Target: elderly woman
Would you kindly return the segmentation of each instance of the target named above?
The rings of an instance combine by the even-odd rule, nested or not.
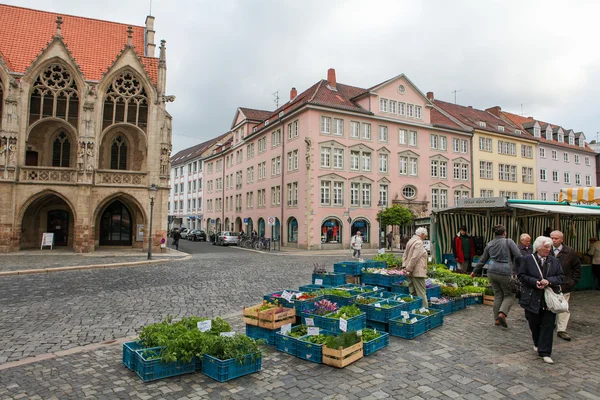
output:
[[[485,264],[489,259],[490,263],[487,273],[488,278],[492,286],[494,293],[494,298],[493,315],[496,325],[501,325],[506,328],[508,327],[506,319],[514,301],[515,297],[510,288],[511,275],[517,275],[519,262],[521,254],[513,240],[506,238],[506,231],[503,225],[499,225],[494,227],[495,238],[487,244],[484,253],[475,267],[471,276],[479,275]]]
[[[522,257],[532,254],[531,239],[530,235],[526,234],[528,233],[523,233],[520,237],[520,242],[518,246],[519,250],[520,250]]]
[[[554,363],[551,357],[554,327],[556,319],[556,314],[546,308],[544,292],[545,288],[549,287],[556,292],[560,291],[560,286],[565,280],[560,261],[551,254],[552,240],[547,237],[539,236],[533,244],[533,254],[526,257],[521,263],[518,276],[523,285],[521,290],[520,305],[525,311],[525,315],[531,331],[535,350],[545,363]]]
[[[423,303],[423,307],[428,307],[426,292],[426,286],[425,282],[427,275],[427,251],[425,250],[423,241],[426,239],[428,233],[426,229],[421,227],[416,230],[414,235],[407,243],[403,258],[403,265],[409,286],[410,294],[422,298]]]

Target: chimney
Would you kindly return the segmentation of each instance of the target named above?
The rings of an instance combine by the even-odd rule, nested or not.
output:
[[[330,88],[336,90],[336,76],[335,69],[331,68],[328,71],[327,78],[328,84]]]
[[[155,52],[156,44],[154,43],[155,37],[154,25],[155,17],[148,15],[145,22],[146,23],[145,32],[145,56],[150,57],[154,57]]]
[[[295,87],[293,87],[290,92],[290,101],[291,101],[295,98],[297,97],[297,91]]]
[[[492,107],[485,110],[486,111],[496,116],[496,117],[500,117],[501,107],[497,106],[493,107]]]
[[[432,92],[427,92],[427,94],[426,95],[429,100],[432,101],[434,100],[434,93]]]
[[[468,106],[469,110],[470,109],[474,108],[472,106]]]

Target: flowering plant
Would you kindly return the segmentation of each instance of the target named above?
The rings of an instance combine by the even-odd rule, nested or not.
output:
[[[431,298],[428,302],[432,304],[446,304],[451,300],[445,297],[441,297],[439,298]]]
[[[323,316],[330,313],[336,312],[339,308],[337,304],[328,300],[324,299],[314,303],[315,307],[315,308],[311,313],[316,315]]]

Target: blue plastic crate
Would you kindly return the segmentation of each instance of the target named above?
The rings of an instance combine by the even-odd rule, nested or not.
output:
[[[446,265],[450,270],[456,270],[457,268],[457,263],[453,255],[454,254],[443,254],[442,257],[442,263]]]
[[[465,305],[468,306],[474,305],[477,304],[482,304],[483,302],[483,296],[467,296],[469,297],[464,297]]]
[[[380,302],[368,305],[366,305],[366,317],[368,320],[372,320],[385,323],[388,323],[390,319],[400,316],[401,312],[405,310],[405,304],[391,300],[384,300]],[[393,308],[385,308],[377,307],[376,304],[385,305],[383,304],[388,304],[393,306]]]
[[[396,283],[400,282],[404,282],[407,278],[403,275],[387,275],[379,274],[378,281],[378,285],[390,288]]]
[[[337,273],[333,273],[325,274],[312,274],[312,283],[315,284],[315,279],[322,279],[322,284],[328,286],[335,286],[344,285],[346,282],[346,278],[345,273]]]
[[[364,263],[366,268],[387,268],[387,264],[385,261],[373,260],[366,260]]]
[[[475,304],[483,304],[483,295],[477,295],[479,296],[474,296],[475,302]]]
[[[456,312],[462,310],[466,308],[465,298],[459,297],[455,298],[454,299],[453,308],[453,312]]]
[[[393,284],[391,287],[391,291],[394,293],[409,294],[409,288],[407,284],[403,284],[407,281],[403,281],[405,282]]]
[[[357,296],[357,294],[353,294],[352,296],[348,297],[341,297],[341,296],[325,294],[324,298],[332,302],[337,303],[338,307],[344,307],[342,306],[352,305]]]
[[[285,291],[279,291],[264,296],[263,298],[268,301],[273,302],[277,299],[278,304],[282,304],[286,308],[294,308],[297,310],[303,309],[305,305],[319,300],[323,298],[323,296],[318,296],[312,299],[306,300],[300,300],[293,298],[289,301],[281,297],[277,296],[272,296],[276,294],[280,295]],[[308,290],[305,291],[301,290],[287,290],[287,292],[291,293],[312,292]]]
[[[367,356],[389,345],[389,334],[385,332],[379,331],[380,335],[379,337],[375,339],[368,342],[363,342],[363,348],[364,356]]]
[[[255,339],[262,339],[266,341],[268,345],[275,346],[275,334],[277,330],[273,330],[260,327],[246,324],[246,336]]]
[[[368,285],[375,285],[375,286],[379,284],[379,276],[380,274],[373,273],[369,273],[361,272],[361,282]]]
[[[316,344],[311,343],[305,340],[310,336],[306,335],[299,338],[296,345],[296,357],[315,363],[322,363],[322,345]],[[325,330],[321,330],[320,333],[326,335],[331,335],[332,333]]]
[[[426,317],[414,314],[409,314],[409,319],[417,318],[417,321],[413,323],[403,323],[401,317],[395,318],[390,320],[389,325],[389,331],[390,335],[395,336],[401,337],[407,339],[413,339],[427,331],[427,319]]]
[[[349,288],[349,289],[353,294],[364,295],[362,296],[367,295],[372,293],[376,291],[381,291],[385,289],[380,287],[376,285],[352,285],[355,287],[351,288],[351,284],[344,285]]]
[[[366,294],[365,297],[376,297],[382,299],[389,299],[396,300],[404,296],[404,294],[391,292],[382,290],[378,290],[377,292]]]
[[[180,361],[167,363],[162,363],[159,358],[162,347],[157,347],[155,348],[145,349],[136,351],[137,357],[136,373],[144,382],[148,382],[164,378],[195,372],[196,368],[196,360],[192,359],[188,364]]]
[[[435,311],[435,314],[430,315],[426,316],[426,322],[427,330],[430,330],[443,325],[443,318],[444,314],[442,310],[436,309],[430,306],[429,310],[431,311]]]
[[[298,339],[293,337],[281,334],[279,330],[275,334],[275,347],[278,351],[286,353],[296,357],[296,352]]]
[[[453,313],[454,313],[454,300],[450,299],[448,303],[440,304],[435,304],[429,303],[429,307],[435,309],[442,311],[444,315],[449,315]]]
[[[224,360],[220,360],[209,355],[203,355],[202,372],[205,375],[220,382],[225,382],[249,374],[260,371],[262,366],[262,356],[260,353],[254,355],[248,354],[241,364],[234,359]]]
[[[367,327],[370,328],[375,329],[378,331],[385,332],[389,332],[389,323],[384,323],[376,321],[368,320],[367,321]]]
[[[412,297],[413,301],[406,301],[406,307],[408,311],[410,311],[421,308],[423,303],[423,299],[417,296],[412,296],[408,295],[406,296]]]
[[[137,362],[138,358],[135,352],[137,350],[141,350],[146,348],[141,341],[132,341],[123,343],[122,356],[122,361],[125,366],[131,370],[136,371]]]
[[[299,291],[304,292],[313,292],[318,291],[324,289],[333,287],[334,286],[323,285],[307,284],[309,285],[304,285],[299,287]]]
[[[339,319],[330,318],[329,316],[334,314],[333,313],[321,318],[320,317],[319,321],[314,321],[316,325],[337,335],[343,333],[339,327]],[[360,315],[351,318],[347,320],[347,332],[362,330],[366,327],[366,313],[362,312]]]
[[[343,262],[334,263],[334,273],[343,273],[347,275],[360,275],[362,269],[365,265],[365,263],[354,261],[347,261]]]
[[[426,295],[428,300],[432,297],[440,298],[441,296],[441,286],[437,285],[431,287],[426,289]]]

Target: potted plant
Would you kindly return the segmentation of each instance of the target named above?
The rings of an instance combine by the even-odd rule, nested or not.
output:
[[[253,339],[241,334],[236,334],[233,336],[213,336],[211,340],[206,343],[206,350],[203,356],[202,369],[202,373],[220,382],[224,382],[245,375],[259,371],[262,365],[262,351],[260,346],[264,341]]]
[[[363,342],[361,337],[355,332],[348,332],[335,336],[328,337],[322,350],[323,352],[322,360],[323,364],[333,366],[338,368],[342,368],[362,358],[364,354],[363,351]]]

